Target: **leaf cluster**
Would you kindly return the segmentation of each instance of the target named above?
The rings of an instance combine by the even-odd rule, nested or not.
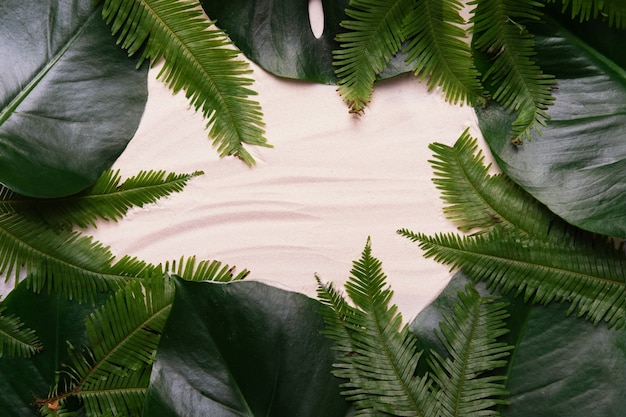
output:
[[[623,327],[626,322],[626,259],[622,242],[603,236],[588,233],[569,225],[555,215],[502,174],[489,175],[480,152],[476,154],[476,141],[465,132],[453,147],[437,144],[431,146],[435,153],[435,159],[431,161],[435,171],[435,184],[442,192],[446,215],[464,231],[473,231],[471,235],[441,234],[430,236],[404,229],[397,231],[402,235],[420,244],[426,256],[455,268],[462,268],[475,279],[487,282],[489,287],[505,294],[512,292],[534,302],[546,304],[554,301],[570,303],[570,312],[577,310],[577,314],[597,323],[603,320],[610,326]]]
[[[336,36],[341,48],[334,51],[336,73],[339,78],[339,92],[348,104],[351,112],[361,113],[370,100],[375,79],[396,55],[401,55],[421,80],[426,79],[430,90],[440,86],[446,99],[454,104],[467,102],[477,107],[492,99],[517,115],[510,134],[516,144],[524,137],[529,137],[532,129],[539,131],[549,118],[547,111],[554,100],[552,92],[556,84],[554,76],[544,73],[534,60],[535,48],[531,25],[541,23],[545,3],[537,0],[475,0],[464,4],[457,0],[396,0],[382,1],[352,0],[346,12],[349,18],[340,25],[346,30]],[[572,2],[571,17],[585,19],[606,15],[608,24],[622,27],[626,11],[618,2],[606,2],[591,0]],[[461,13],[464,8],[469,12],[469,19],[465,19]],[[564,11],[571,2],[563,1]]]
[[[334,374],[344,381],[342,394],[353,403],[357,416],[426,416],[496,415],[493,406],[506,403],[505,375],[501,369],[506,366],[510,347],[501,337],[508,332],[504,321],[508,316],[505,303],[498,301],[498,297],[482,297],[471,284],[459,294],[459,300],[454,306],[453,315],[445,317],[441,324],[441,332],[437,334],[449,354],[445,357],[433,351],[424,356],[424,351],[418,348],[418,339],[402,321],[395,305],[389,305],[393,293],[387,285],[380,261],[372,256],[369,240],[359,260],[354,262],[350,278],[345,287],[349,301],[330,284],[322,284],[318,277],[318,296],[325,307],[322,311],[326,324],[325,335],[335,341],[338,358]],[[422,375],[417,368],[425,362],[429,371]]]

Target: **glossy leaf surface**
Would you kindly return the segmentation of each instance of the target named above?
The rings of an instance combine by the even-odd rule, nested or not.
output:
[[[0,181],[15,192],[36,197],[56,197],[75,193],[94,183],[103,171],[112,165],[134,134],[142,114],[147,96],[147,66],[137,71],[135,61],[130,59],[116,44],[101,16],[101,8],[94,8],[91,0],[21,2],[17,0],[5,0],[0,3],[0,95]]]
[[[508,343],[514,346],[507,374],[510,405],[500,406],[499,410],[504,417],[520,417],[524,416],[551,417],[623,416],[626,412],[626,329],[608,329],[603,323],[596,326],[585,320],[566,316],[567,306],[555,302],[546,306],[525,304],[520,298],[503,297],[510,303],[509,308],[511,316],[507,324],[511,331],[507,336]],[[411,328],[418,336],[423,348],[431,348],[445,356],[445,349],[433,333],[433,329],[438,328],[444,313],[449,315],[458,293],[471,280],[462,273],[458,273],[434,302],[421,312],[411,324]],[[489,293],[481,283],[476,287],[483,295]]]
[[[339,380],[330,374],[335,355],[330,349],[331,343],[319,333],[323,328],[323,319],[318,313],[319,303],[300,294],[291,293],[256,282],[237,282],[222,284],[203,282],[188,282],[174,277],[176,284],[175,300],[162,337],[153,371],[143,416],[242,416],[305,417],[309,416],[344,417],[348,406],[339,394]]]
[[[43,351],[29,359],[4,357],[0,361],[0,414],[4,417],[25,417],[38,416],[36,400],[48,398],[50,388],[55,383],[56,371],[63,369],[62,363],[69,363],[66,340],[70,340],[76,345],[84,345],[88,343],[83,319],[95,308],[89,303],[80,304],[61,295],[36,294],[26,288],[28,282],[24,281],[9,294],[2,304],[6,309],[6,313],[18,315],[24,324],[35,331],[43,346]]]
[[[506,174],[559,216],[580,228],[607,235],[626,237],[626,123],[626,70],[590,44],[568,31],[556,21],[548,20],[547,24],[535,26],[530,30],[536,34],[537,62],[545,72],[555,74],[558,80],[557,88],[554,92],[556,100],[547,113],[551,118],[541,136],[534,134],[533,139],[516,146],[508,134],[514,116],[493,104],[484,109],[477,109],[480,127],[499,165]],[[609,53],[619,49],[623,63],[623,47],[615,49],[615,43],[626,38],[626,30],[607,32],[601,38],[604,43],[603,49]],[[598,31],[590,31],[589,39],[598,38]]]
[[[333,60],[332,51],[338,49],[339,45],[334,39],[341,30],[340,23],[347,18],[345,10],[350,1],[345,0],[321,0],[323,11],[323,31],[319,39],[314,35],[309,14],[309,0],[201,0],[202,6],[210,18],[216,20],[217,26],[226,31],[237,47],[250,59],[269,72],[282,77],[332,84],[336,82],[335,69],[332,64]],[[381,75],[383,79],[411,70],[403,62],[404,56],[395,58]]]

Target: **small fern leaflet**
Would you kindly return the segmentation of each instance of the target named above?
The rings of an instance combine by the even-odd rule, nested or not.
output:
[[[113,34],[118,36],[118,43],[132,55],[140,53],[139,64],[148,59],[153,66],[163,57],[164,65],[158,76],[176,93],[182,89],[194,108],[201,111],[211,128],[209,133],[221,156],[232,155],[239,157],[250,166],[255,160],[242,144],[268,146],[264,134],[260,104],[247,98],[256,93],[247,87],[253,83],[252,79],[246,77],[251,71],[245,61],[238,60],[239,52],[232,48],[232,44],[223,31],[209,27],[213,24],[204,14],[197,2],[189,0],[104,0],[103,17],[110,26]]]
[[[22,322],[15,315],[6,316],[4,313],[5,308],[0,306],[0,359],[6,355],[10,357],[29,357],[38,352],[43,348],[36,335],[33,330],[25,328]]]
[[[572,19],[578,17],[581,22],[591,18],[596,19],[601,17],[606,19],[609,26],[615,25],[616,28],[626,28],[626,4],[621,0],[561,0],[562,6],[562,10],[565,14],[567,8],[571,6],[570,14]],[[554,3],[557,0],[548,0],[548,2]]]

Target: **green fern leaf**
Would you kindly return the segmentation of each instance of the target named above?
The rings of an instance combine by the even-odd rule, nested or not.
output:
[[[195,257],[189,258],[181,258],[178,262],[174,261],[166,264],[164,269],[166,273],[175,274],[188,281],[204,281],[227,282],[242,280],[249,275],[249,271],[245,269],[234,275],[235,268],[214,260],[212,261],[204,260],[197,263]]]
[[[174,286],[160,275],[142,283],[134,281],[115,293],[104,306],[90,315],[87,320],[86,326],[90,349],[85,348],[81,349],[70,345],[69,350],[72,362],[67,372],[71,378],[69,388],[60,394],[60,386],[52,390],[57,394],[46,401],[62,401],[71,396],[75,396],[83,400],[88,416],[99,416],[107,412],[118,414],[139,415],[142,409],[146,390],[149,382],[151,366],[154,360],[161,334],[170,311],[174,296]]]
[[[556,83],[554,77],[543,73],[531,58],[535,54],[533,37],[522,23],[526,20],[540,20],[542,3],[531,0],[475,0],[470,4],[476,4],[471,21],[474,33],[473,47],[492,56],[492,63],[483,78],[488,80],[495,89],[491,97],[507,109],[518,112],[512,128],[513,141],[528,137],[532,128],[539,131],[549,117],[547,110],[554,100],[552,89]]]
[[[351,276],[346,285],[346,292],[356,306],[351,308],[331,287],[320,286],[319,291],[323,304],[332,309],[334,313],[326,312],[327,334],[337,342],[338,348],[342,353],[335,375],[349,380],[342,387],[348,400],[354,401],[358,416],[387,414],[399,416],[427,416],[432,405],[432,397],[429,391],[430,385],[425,377],[416,377],[414,373],[421,355],[416,348],[416,340],[406,325],[402,326],[402,319],[395,306],[388,307],[393,292],[386,287],[386,276],[382,271],[380,261],[372,256],[369,240],[359,261],[354,262]]]
[[[562,241],[570,227],[503,174],[489,175],[490,165],[485,166],[483,153],[478,150],[477,140],[471,137],[466,130],[452,147],[437,142],[428,146],[434,153],[434,159],[429,161],[433,168],[435,176],[433,181],[441,193],[441,197],[445,204],[444,211],[447,218],[455,223],[462,232],[474,230],[485,233],[497,226],[524,235],[540,239]]]
[[[110,26],[113,34],[118,36],[118,43],[132,55],[140,52],[139,65],[148,58],[153,65],[164,57],[166,62],[158,76],[175,92],[186,90],[186,96],[194,108],[201,111],[211,127],[209,134],[213,139],[221,156],[234,154],[251,166],[255,161],[242,144],[269,146],[264,137],[262,115],[259,103],[248,98],[256,93],[248,88],[254,81],[246,77],[251,71],[245,61],[236,59],[239,54],[222,30],[209,27],[214,23],[208,20],[195,1],[187,0],[172,1],[168,0],[104,0],[103,17]]]
[[[512,347],[498,340],[503,335],[507,333],[504,320],[509,316],[505,308],[505,303],[496,302],[496,297],[481,297],[473,286],[468,285],[465,292],[459,292],[459,301],[455,303],[453,317],[444,316],[444,321],[440,323],[441,332],[436,332],[449,353],[450,358],[444,358],[433,350],[429,363],[433,372],[433,378],[438,389],[436,395],[437,400],[438,416],[447,417],[478,415],[485,416],[498,416],[498,412],[491,410],[495,405],[508,403],[502,399],[508,394],[504,385],[507,376],[494,374],[494,370],[506,366],[509,353]]]
[[[478,70],[474,66],[466,32],[461,26],[466,23],[459,13],[463,5],[458,0],[417,0],[411,12],[407,18],[405,30],[406,36],[409,41],[405,51],[407,55],[406,61],[412,64],[414,72],[423,80],[428,77],[427,83],[429,90],[441,86],[447,100],[455,104],[465,102],[469,102],[476,105],[484,103],[483,91]]]
[[[197,171],[192,174],[180,174],[170,173],[166,175],[165,171],[143,171],[127,179],[121,185],[119,171],[106,170],[92,187],[78,194],[58,199],[34,199],[18,195],[5,188],[0,189],[0,211],[7,213],[17,213],[41,219],[54,227],[64,226],[68,227],[77,226],[83,228],[90,226],[96,227],[97,220],[114,221],[119,221],[131,207],[141,207],[154,202],[175,192],[180,192],[191,178],[203,174]]]
[[[564,14],[569,6],[571,6],[570,14],[572,19],[578,17],[581,22],[586,21],[592,18],[596,19],[600,17],[605,18],[609,26],[615,25],[616,28],[626,28],[626,4],[621,0],[562,0],[562,10]],[[557,0],[547,0],[551,3],[555,3]]]
[[[375,77],[384,70],[393,55],[399,51],[404,40],[402,24],[407,15],[410,11],[413,0],[352,0],[346,11],[347,16],[353,20],[344,20],[340,25],[349,31],[338,34],[336,39],[340,44],[340,49],[333,51],[334,65],[338,67],[335,72],[339,79],[338,84],[338,92],[348,104],[351,113],[361,113],[371,98]]]
[[[43,348],[34,331],[30,329],[25,328],[19,318],[13,315],[7,316],[3,314],[5,309],[0,306],[0,359],[6,355],[10,357],[29,357],[40,351]]]
[[[474,279],[487,281],[489,286],[506,294],[515,289],[516,296],[523,293],[525,299],[546,304],[554,300],[571,303],[570,313],[577,308],[579,316],[584,316],[595,323],[604,320],[611,326],[622,327],[626,321],[626,259],[622,249],[617,249],[610,243],[586,239],[575,240],[573,244],[538,240],[497,229],[490,234],[462,237],[452,234],[442,234],[431,237],[401,228],[400,234],[419,244],[425,252],[424,257],[432,257],[440,263],[465,270]]]

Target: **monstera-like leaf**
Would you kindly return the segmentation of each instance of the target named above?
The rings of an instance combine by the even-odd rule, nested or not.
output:
[[[318,37],[313,33],[309,11],[309,0],[221,0],[215,1],[201,0],[202,6],[210,18],[216,20],[219,27],[226,31],[237,47],[250,59],[269,72],[282,77],[332,84],[338,81],[333,64],[333,50],[340,48],[335,36],[342,30],[340,23],[346,19],[345,10],[349,4],[349,0],[321,0],[323,11],[323,33]],[[384,79],[411,70],[404,63],[404,56],[397,56],[380,76]]]
[[[135,63],[117,46],[101,16],[101,9],[90,0],[24,2],[16,0],[5,0],[0,3],[0,131],[0,182],[18,193],[38,197],[57,197],[75,193],[89,186],[116,160],[136,131],[147,97],[147,67],[139,71],[135,67]]]
[[[594,26],[594,30],[580,29],[578,37],[558,22],[545,17],[548,24],[535,25],[531,30],[536,36],[537,62],[547,72],[556,75],[558,83],[554,92],[555,102],[548,112],[550,119],[540,135],[535,133],[531,139],[521,143],[509,135],[513,115],[496,105],[477,109],[480,127],[499,165],[506,174],[560,217],[581,228],[606,235],[626,237],[626,111],[626,74],[623,51],[623,40],[626,36],[626,30],[610,30],[605,26]]]
[[[535,305],[524,303],[521,298],[505,297],[510,315],[506,323],[511,332],[506,336],[508,343],[514,347],[505,373],[507,377],[506,388],[509,394],[506,398],[511,404],[496,407],[503,417],[534,416],[538,417],[559,416],[577,417],[590,416],[622,416],[626,411],[625,397],[626,393],[626,329],[610,329],[604,324],[595,326],[587,321],[565,315],[567,307],[561,304]],[[420,342],[420,348],[433,351],[445,356],[447,350],[433,332],[446,315],[452,315],[452,307],[458,298],[457,293],[471,281],[470,275],[458,272],[439,296],[417,316],[410,326]],[[480,284],[475,286],[482,295],[489,295],[484,285]]]
[[[320,333],[323,327],[322,317],[318,313],[319,303],[301,294],[291,293],[256,282],[236,282],[224,284],[201,282],[187,282],[176,278],[176,296],[159,347],[144,410],[144,416],[300,416],[344,417],[348,406],[339,394],[339,380],[330,374],[335,355],[330,349],[330,343]]]

